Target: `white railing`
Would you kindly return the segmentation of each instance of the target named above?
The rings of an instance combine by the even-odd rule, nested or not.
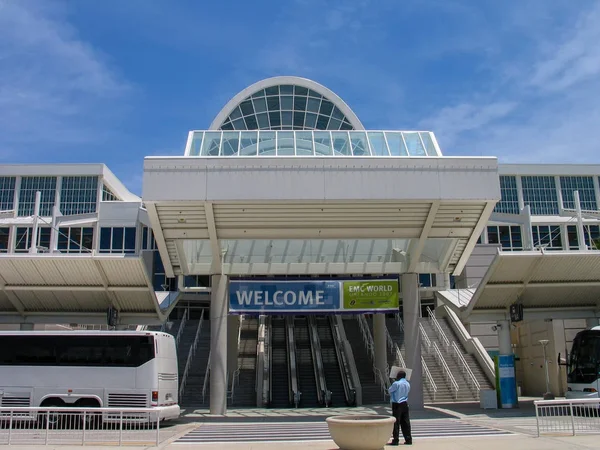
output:
[[[389,394],[388,388],[390,387],[390,383],[389,378],[388,378],[383,374],[381,372],[377,367],[373,366],[373,371],[375,379],[375,381],[379,384],[382,391],[384,401],[388,398]]]
[[[77,445],[120,446],[124,445],[157,446],[161,443],[160,428],[160,408],[66,408],[48,407],[32,408],[28,407],[16,408],[0,407],[0,420],[3,424],[0,428],[0,445],[16,445],[30,447],[35,445],[58,446]]]
[[[433,325],[434,331],[436,332],[447,350],[449,350],[450,346],[450,342],[446,336],[446,335],[430,307],[428,305],[427,310],[430,320]]]
[[[191,364],[195,355],[203,323],[204,314],[204,310],[202,310],[201,316],[199,321],[193,342],[189,349],[185,367],[181,378],[179,390],[179,400],[181,400],[185,387]]]
[[[450,384],[454,392],[455,400],[458,396],[459,387],[439,348],[437,342],[433,342],[433,346],[434,354],[438,360],[438,361],[442,367],[445,376],[447,380]]]
[[[578,434],[600,434],[600,399],[596,398],[595,399],[539,400],[534,402],[536,415],[537,437],[543,434],[564,435],[570,434],[574,436]]]
[[[207,366],[205,372],[204,380],[203,385],[202,392],[203,404],[205,401],[206,392],[209,386],[210,369],[211,363],[211,353],[209,353],[209,356],[207,362]]]
[[[186,323],[189,312],[188,308],[184,312],[176,337],[176,345],[178,348],[182,333]]]
[[[386,326],[385,330],[386,332],[386,338],[388,345],[393,353],[395,353],[396,359],[399,363],[401,368],[402,367],[406,367],[405,361],[398,346],[396,342],[394,342],[388,330]]]
[[[405,332],[404,331],[404,326],[400,313],[396,313],[395,316],[396,322],[401,331]]]
[[[462,369],[467,375],[469,380],[473,387],[477,392],[477,396],[479,397],[481,386],[480,388],[480,384],[469,366],[462,353],[455,342],[453,340],[452,344],[453,354],[457,360]]]
[[[368,326],[366,319],[363,315],[358,315],[357,318],[362,336],[364,344],[371,358],[371,361],[374,361],[374,344],[373,339]]]
[[[419,325],[419,329],[422,335],[423,341],[423,343],[426,347],[428,353],[432,352],[431,351],[431,341],[426,332],[422,324],[420,322]]]
[[[423,357],[421,355],[421,360],[423,371],[424,376],[425,374],[425,379],[426,381],[429,385],[430,386],[433,393],[433,399],[435,402],[437,391],[437,386],[429,370]]]

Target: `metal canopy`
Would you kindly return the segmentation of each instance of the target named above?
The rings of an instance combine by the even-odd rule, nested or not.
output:
[[[169,312],[161,310],[159,299],[164,302],[165,293],[155,293],[143,258],[120,255],[79,254],[75,255],[37,254],[0,255],[0,322],[76,323],[106,323],[106,313],[108,306],[118,308],[121,324],[161,323]]]
[[[145,162],[144,187],[144,202],[168,276],[196,274],[260,275],[394,273],[414,272],[425,273],[448,272],[460,273],[499,197],[496,159],[486,158],[341,158],[215,158],[180,157],[176,158],[147,158]]]
[[[519,302],[527,309],[549,308],[553,309],[566,308],[600,308],[600,251],[548,251],[504,252],[499,251],[492,262],[477,289],[454,290],[441,292],[437,295],[450,306],[459,311],[463,319],[476,312],[506,310],[512,303]]]

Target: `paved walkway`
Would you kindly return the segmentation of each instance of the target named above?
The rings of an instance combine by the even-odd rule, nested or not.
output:
[[[286,409],[276,410],[254,409],[231,409],[225,417],[210,416],[207,410],[187,410],[178,422],[162,428],[160,449],[177,450],[199,449],[204,450],[270,450],[281,449],[332,450],[338,448],[329,438],[324,418],[333,415],[356,414],[391,414],[390,408],[385,405],[372,407],[328,409]],[[521,398],[519,408],[510,410],[484,410],[474,403],[437,404],[411,413],[414,432],[414,447],[426,450],[504,450],[508,447],[512,450],[577,450],[599,448],[600,435],[574,436],[551,436],[535,437],[536,431],[535,412],[532,398]],[[42,446],[24,446],[12,445],[16,449],[69,449],[66,445]],[[102,447],[86,446],[85,449],[107,449],[124,447]],[[239,437],[253,435],[252,443]],[[149,446],[138,446],[129,448],[143,449],[158,448]]]

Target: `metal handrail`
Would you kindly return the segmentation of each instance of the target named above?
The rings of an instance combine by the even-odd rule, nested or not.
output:
[[[437,391],[437,386],[433,378],[423,357],[421,355],[421,361],[424,375],[426,380],[429,384],[431,387],[433,391],[433,399],[435,402]]]
[[[288,349],[288,375],[290,390],[290,401],[293,402],[295,407],[298,409],[302,394],[298,389],[297,370],[297,366],[295,350],[295,344],[293,322],[290,317],[286,317],[286,332],[287,330],[286,338]]]
[[[265,356],[264,358],[265,362],[263,391],[263,401],[266,406],[270,405],[272,401],[272,349],[271,350],[272,342],[272,322],[270,316],[265,316]]]
[[[390,348],[391,351],[396,354],[396,359],[397,359],[401,367],[406,367],[405,361],[399,348],[396,342],[394,342],[391,336],[387,327],[385,327],[386,339]]]
[[[473,386],[477,391],[478,396],[481,388],[480,384],[466,361],[462,353],[455,342],[453,340],[452,345],[454,352],[454,354],[458,360],[458,361],[462,366],[463,370],[466,372],[470,379]]]
[[[339,362],[341,362],[340,366],[342,381],[346,398],[348,405],[355,405],[356,399],[356,390],[353,384],[351,373],[350,365],[347,359],[338,325],[334,323],[334,318],[330,315],[328,319],[332,333],[335,349]]]
[[[317,387],[318,385],[317,396],[319,402],[324,404],[326,407],[330,406],[332,393],[327,387],[324,371],[320,341],[313,316],[309,316],[307,322],[309,335],[309,339],[313,361],[313,368]]]
[[[429,319],[433,324],[434,329],[444,344],[445,348],[449,350],[450,345],[450,341],[449,340],[446,336],[434,313],[428,305],[427,307],[427,311],[429,315]]]
[[[182,333],[184,328],[189,314],[189,309],[186,309],[184,312],[181,323],[176,336],[176,345],[178,348]]]
[[[388,389],[390,385],[389,379],[386,378],[377,367],[373,366],[373,370],[375,378],[375,380],[379,382],[383,395],[383,400],[387,400],[385,399],[389,396],[389,392]]]
[[[185,387],[191,364],[195,355],[199,338],[201,331],[203,322],[204,314],[204,309],[202,311],[193,342],[189,349],[185,367],[182,376],[179,389],[179,400],[182,397]]]
[[[357,318],[359,325],[360,330],[363,338],[364,345],[365,345],[370,356],[372,361],[374,361],[374,342],[364,315],[358,315]]]
[[[204,380],[203,384],[202,393],[203,402],[204,404],[206,392],[209,385],[209,383],[208,385],[210,375],[211,357],[211,352],[210,351],[209,356],[207,362],[207,366],[205,372]]]
[[[404,333],[404,326],[403,321],[401,317],[400,313],[395,313],[395,318],[398,326]]]
[[[430,352],[431,348],[431,341],[426,332],[422,324],[420,322],[419,325],[419,329],[421,333],[424,340],[425,345],[427,348],[428,353]]]
[[[459,386],[456,381],[449,368],[437,344],[437,342],[433,342],[433,346],[435,354],[437,358],[443,369],[445,375],[447,379],[450,383],[455,392],[455,400],[458,396]]]

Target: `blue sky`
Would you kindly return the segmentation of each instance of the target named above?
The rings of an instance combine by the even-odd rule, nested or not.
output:
[[[206,1],[187,0],[0,0],[0,163],[105,162],[132,191],[140,193],[144,155],[182,155],[188,130],[206,128],[225,103],[243,88],[263,78],[278,75],[296,75],[310,78],[329,87],[347,102],[368,129],[423,129],[435,131],[444,155],[494,155],[504,162],[600,163],[600,2],[593,0],[366,0]]]

